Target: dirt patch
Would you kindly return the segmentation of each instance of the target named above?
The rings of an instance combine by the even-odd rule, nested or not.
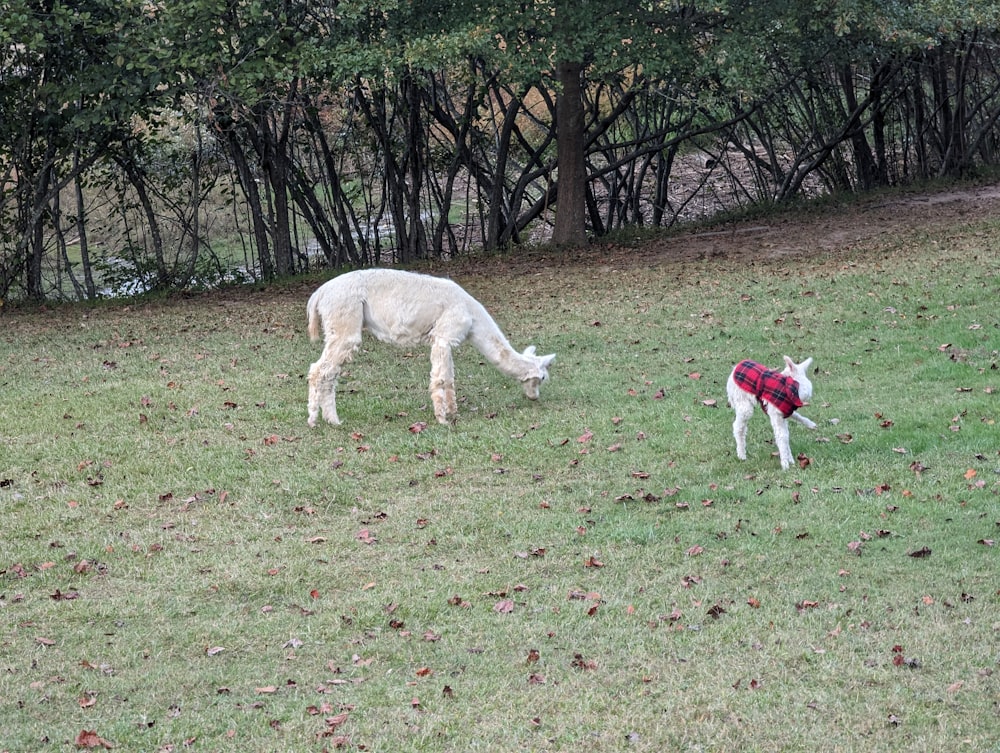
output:
[[[636,249],[641,260],[649,261],[651,257],[690,260],[721,256],[736,261],[766,260],[843,252],[899,243],[905,237],[934,231],[943,227],[982,221],[1000,216],[1000,185],[988,185],[930,193],[886,195],[860,201],[855,204],[828,207],[808,206],[784,212],[764,220],[730,223],[705,230],[693,229],[651,241]]]

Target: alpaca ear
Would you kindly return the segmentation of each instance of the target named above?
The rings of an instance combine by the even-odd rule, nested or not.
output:
[[[803,372],[807,371],[813,361],[812,356],[803,361],[800,367]]]
[[[544,356],[541,356],[542,366],[546,368],[555,360],[556,354],[555,353]]]
[[[528,356],[534,356],[536,349],[534,345],[529,345],[531,346],[526,347],[524,351],[523,350],[523,355]]]
[[[789,369],[794,371],[796,367],[795,363],[788,355],[783,356],[785,364]]]

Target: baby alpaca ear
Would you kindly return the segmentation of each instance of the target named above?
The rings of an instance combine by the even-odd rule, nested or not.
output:
[[[794,371],[796,367],[795,363],[789,356],[785,355],[783,357],[787,368]]]
[[[553,354],[546,355],[541,357],[542,366],[546,368],[555,360],[556,354],[552,353]]]
[[[813,361],[812,356],[803,361],[800,367],[803,372],[807,371]]]
[[[531,346],[526,347],[524,351],[523,350],[523,355],[528,356],[534,356],[536,349],[534,345],[529,345]]]

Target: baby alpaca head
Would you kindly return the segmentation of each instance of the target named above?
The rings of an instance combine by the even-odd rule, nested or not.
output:
[[[540,356],[535,355],[535,346],[528,346],[521,355],[527,364],[526,376],[521,379],[525,396],[529,399],[534,400],[539,399],[540,384],[548,379],[548,367],[555,358],[555,354]]]
[[[801,401],[807,402],[811,399],[813,388],[806,372],[813,361],[811,356],[798,365],[789,356],[784,356],[785,366],[781,373],[794,379],[798,385],[798,396]]]

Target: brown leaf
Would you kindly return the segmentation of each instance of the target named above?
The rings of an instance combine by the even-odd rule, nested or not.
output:
[[[915,558],[925,558],[930,556],[933,551],[929,548],[925,546],[908,554],[909,556]]]
[[[369,545],[376,543],[377,539],[371,533],[368,528],[362,528],[355,535],[355,539]]]
[[[726,613],[726,610],[719,604],[717,603],[711,607],[707,611],[707,615],[714,619],[718,619],[721,615]]]
[[[113,745],[107,740],[101,737],[94,730],[81,730],[74,740],[74,745],[79,748],[97,748],[112,749]]]
[[[494,611],[500,614],[510,614],[514,609],[514,602],[509,599],[505,599],[496,603],[493,608]]]

